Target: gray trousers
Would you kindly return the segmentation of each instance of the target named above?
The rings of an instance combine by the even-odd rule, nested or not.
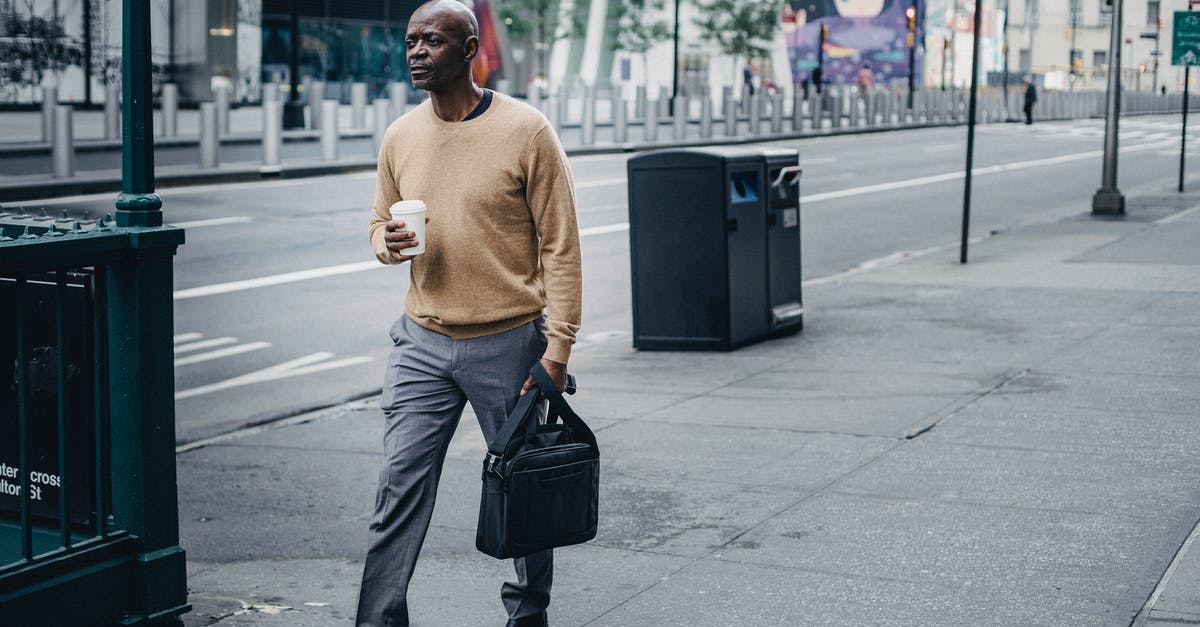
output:
[[[407,589],[432,516],[440,476],[449,443],[467,401],[471,403],[486,441],[491,441],[518,400],[519,391],[533,363],[539,359],[547,346],[541,319],[505,332],[472,339],[458,340],[427,330],[403,315],[389,330],[395,346],[389,356],[380,403],[385,416],[384,455],[357,611],[357,625],[374,627],[408,625]],[[518,581],[503,583],[500,596],[511,621],[541,615],[548,605],[552,576],[552,551],[546,551],[513,561]]]

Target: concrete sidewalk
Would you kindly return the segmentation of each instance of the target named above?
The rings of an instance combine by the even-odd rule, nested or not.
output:
[[[725,353],[635,352],[627,336],[585,339],[571,363],[582,389],[572,404],[593,426],[603,450],[601,529],[595,542],[558,551],[551,619],[554,625],[1115,625],[1200,623],[1200,547],[1181,552],[1200,515],[1200,195],[1130,198],[1126,220],[1098,220],[1086,214],[1000,233],[973,244],[970,265],[958,265],[954,246],[808,284],[804,333]],[[178,455],[182,545],[188,550],[192,613],[183,618],[187,625],[351,625],[381,451],[381,415],[370,400],[189,448]],[[415,625],[503,625],[498,591],[511,566],[476,552],[473,542],[484,443],[468,414],[450,448],[434,520],[409,597]]]

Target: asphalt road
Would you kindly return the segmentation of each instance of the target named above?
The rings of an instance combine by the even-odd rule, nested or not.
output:
[[[187,227],[187,240],[175,263],[177,438],[192,441],[293,412],[371,393],[378,388],[388,347],[387,328],[401,312],[408,276],[406,268],[375,264],[365,235],[374,183],[373,172],[307,179],[162,190],[166,221]],[[801,155],[804,280],[829,280],[862,264],[885,262],[901,254],[938,247],[948,263],[956,263],[963,202],[964,128],[944,128],[805,139],[772,143],[798,149]],[[977,129],[972,220],[972,235],[1087,211],[1101,178],[1102,120],[1055,123],[986,126]],[[631,329],[625,165],[628,154],[573,158],[583,242],[585,282],[584,326],[578,351],[600,342],[629,342]],[[1175,190],[1179,152],[1179,120],[1171,115],[1123,120],[1119,186],[1127,196],[1165,194]],[[28,210],[110,212],[114,198],[104,195],[25,203]],[[821,302],[805,301],[807,316],[820,316]],[[1190,144],[1189,159],[1194,162],[1196,144]]]

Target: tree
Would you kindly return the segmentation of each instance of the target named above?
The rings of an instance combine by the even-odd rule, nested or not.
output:
[[[9,1],[0,6],[0,22],[4,36],[0,40],[0,83],[6,83],[16,87],[33,87],[41,84],[47,71],[60,71],[69,65],[82,63],[82,46],[80,42],[68,38],[63,31],[62,18],[45,18],[34,15],[32,2],[27,2],[27,17],[18,14],[15,5]]]
[[[706,39],[716,42],[722,52],[732,57],[733,61],[732,81],[736,86],[739,58],[759,58],[767,56],[771,43],[780,25],[778,0],[696,0],[701,16],[693,21]]]
[[[652,16],[661,15],[665,9],[665,0],[615,0],[612,10],[618,26],[618,32],[612,46],[613,50],[621,50],[640,55],[643,67],[643,82],[649,76],[648,60],[648,51],[656,45],[671,38],[672,32],[666,20],[650,21]]]
[[[506,0],[498,12],[512,41],[532,45],[535,50],[535,62],[533,76],[538,80],[544,80],[547,66],[546,57],[550,44],[549,39],[574,38],[583,36],[587,4],[578,0],[571,4],[565,28],[558,28],[562,0]]]

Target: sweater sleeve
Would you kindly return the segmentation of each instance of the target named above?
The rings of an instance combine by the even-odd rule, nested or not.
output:
[[[576,205],[571,172],[566,155],[553,129],[547,123],[533,138],[528,148],[526,166],[526,198],[539,240],[539,259],[547,303],[547,347],[544,358],[566,364],[581,324],[582,302],[582,279],[580,244],[576,213]]]
[[[369,237],[374,253],[380,262],[386,264],[394,264],[400,262],[393,261],[384,241],[385,229],[385,224],[391,220],[389,209],[393,204],[401,199],[399,191],[396,187],[390,156],[389,143],[390,133],[383,142],[379,153],[377,171],[377,183],[372,215],[369,226]]]

